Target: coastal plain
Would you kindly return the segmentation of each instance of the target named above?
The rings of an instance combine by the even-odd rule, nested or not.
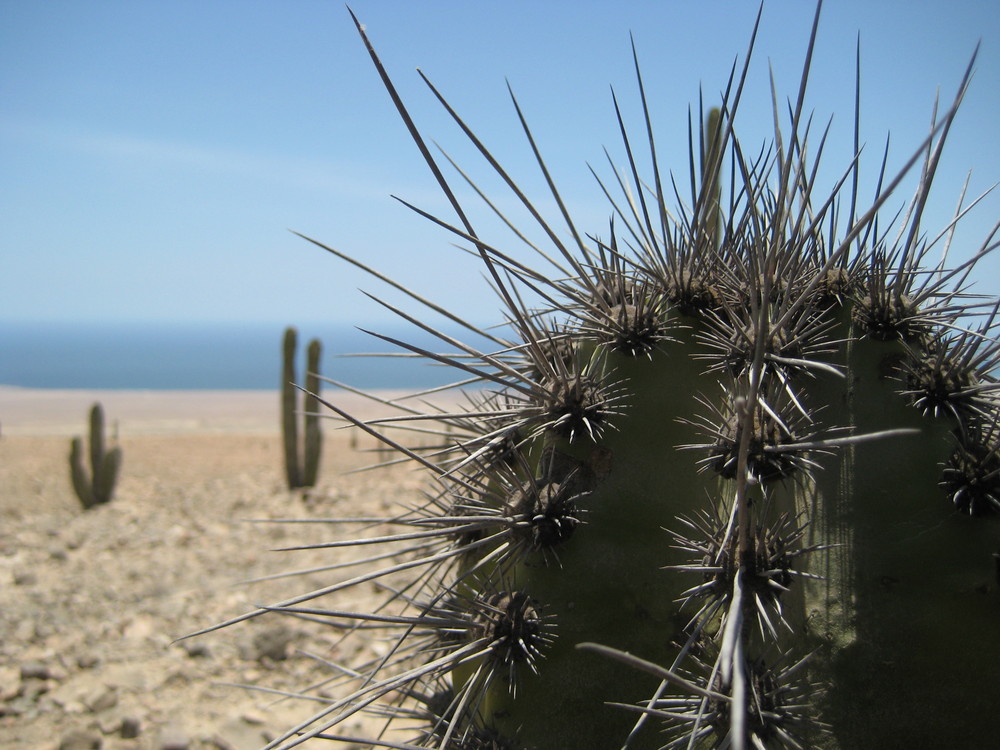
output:
[[[358,472],[389,457],[373,437],[355,428],[326,421],[320,483],[309,493],[287,491],[284,483],[278,391],[61,391],[0,387],[0,746],[13,750],[75,748],[178,750],[258,748],[301,719],[324,708],[322,700],[339,694],[335,684],[316,689],[319,701],[284,700],[280,693],[322,684],[332,676],[328,662],[356,664],[385,652],[389,645],[373,635],[363,654],[341,652],[340,631],[311,622],[269,615],[191,639],[181,637],[253,609],[339,581],[337,570],[246,584],[249,580],[340,563],[353,551],[337,549],[276,551],[379,530],[314,520],[389,515],[421,499],[427,477],[408,463]],[[113,501],[85,512],[71,490],[68,460],[70,436],[86,434],[88,409],[96,401],[103,403],[109,432],[123,449],[123,467]],[[327,396],[343,409],[366,420],[391,411],[381,404],[346,392]],[[364,611],[385,595],[373,585],[338,597],[336,607]],[[358,717],[337,728],[343,736],[378,730],[379,719]],[[362,747],[356,744],[315,741],[317,747]],[[312,523],[274,523],[278,519],[308,520]]]

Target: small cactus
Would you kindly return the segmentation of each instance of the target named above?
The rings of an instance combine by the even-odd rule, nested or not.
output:
[[[396,426],[424,437],[442,423],[437,444],[408,448],[384,418],[369,424],[324,400],[333,414],[380,440],[434,476],[427,501],[384,519],[385,533],[331,544],[386,547],[357,562],[365,571],[214,627],[277,611],[329,623],[337,632],[365,639],[374,627],[391,634],[390,648],[372,662],[338,667],[330,679],[344,684],[313,718],[276,739],[270,747],[291,747],[312,736],[334,737],[369,747],[516,750],[708,748],[794,748],[985,747],[1000,734],[996,702],[1000,631],[1000,430],[998,302],[968,294],[974,264],[997,245],[994,233],[970,259],[954,268],[925,263],[947,238],[922,233],[921,216],[946,136],[969,79],[898,176],[883,173],[871,204],[860,204],[856,152],[831,195],[819,195],[802,102],[809,68],[770,149],[743,148],[733,129],[746,69],[735,71],[720,109],[690,127],[688,199],[657,165],[648,110],[642,126],[651,150],[652,174],[644,177],[624,125],[627,166],[616,178],[624,196],[603,184],[614,219],[605,239],[579,232],[538,156],[566,228],[551,226],[431,84],[432,91],[536,220],[552,247],[528,246],[541,258],[538,269],[478,234],[406,111],[362,27],[357,25],[377,70],[459,219],[432,218],[477,253],[503,304],[508,326],[500,331],[463,324],[480,346],[438,333],[447,355],[399,342],[405,349],[454,368],[468,408],[402,406]],[[903,177],[920,162],[918,188],[909,209],[887,228],[878,215]],[[370,612],[344,611],[337,594],[373,582],[384,584],[385,601]],[[344,730],[363,710],[389,722],[377,737],[351,737]],[[417,303],[460,323],[462,317],[407,291]],[[425,330],[435,330],[413,313],[402,314]],[[514,101],[533,151],[539,151]]]
[[[299,389],[296,385],[295,362],[297,343],[297,330],[289,326],[284,333],[281,396],[283,443],[287,485],[292,490],[316,486],[322,449],[322,433],[319,421],[320,367],[321,345],[318,339],[312,339],[307,348],[307,363],[305,387],[302,409],[304,413],[302,439],[299,438]]]
[[[83,439],[79,437],[72,438],[69,458],[71,478],[74,490],[85,510],[109,502],[113,496],[122,461],[122,451],[118,445],[106,451],[104,435],[104,412],[100,403],[95,403],[90,410],[89,421],[89,454],[90,472],[89,476],[85,465]]]

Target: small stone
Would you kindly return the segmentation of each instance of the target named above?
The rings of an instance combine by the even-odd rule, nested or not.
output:
[[[64,713],[72,715],[77,715],[85,713],[87,709],[86,705],[81,700],[57,700],[53,699],[53,701]]]
[[[125,638],[132,640],[143,640],[153,638],[157,633],[161,625],[153,616],[146,614],[140,614],[130,619],[124,626],[122,633]]]
[[[205,658],[211,655],[211,652],[206,643],[199,641],[183,641],[180,645],[189,657],[194,658]]]
[[[252,639],[257,661],[268,659],[274,661],[282,661],[287,658],[289,646],[294,637],[292,631],[284,625],[275,625],[260,632]]]
[[[20,668],[20,675],[22,680],[34,679],[39,680],[47,680],[52,676],[48,666],[44,663],[39,661],[30,661],[22,664]]]
[[[35,585],[38,579],[36,573],[32,571],[14,571],[13,578],[14,584],[20,586],[28,586]]]
[[[98,716],[96,720],[96,728],[103,735],[107,737],[118,734],[121,726],[121,720],[120,716],[115,716],[107,712],[102,715]]]
[[[21,716],[24,712],[24,707],[17,702],[5,702],[0,703],[0,719],[7,717],[16,717]]]
[[[258,713],[247,711],[242,714],[241,717],[242,721],[249,725],[258,726],[265,724],[265,717]]]
[[[59,750],[100,750],[102,743],[102,738],[96,734],[82,730],[73,730],[62,737],[59,746]]]
[[[257,750],[268,743],[262,727],[251,725],[242,716],[238,718],[232,718],[221,726],[213,738],[213,742],[219,750]]]
[[[0,666],[0,702],[11,700],[20,694],[21,690],[21,681],[20,670],[12,666]]]
[[[240,679],[245,684],[256,684],[262,677],[262,670],[255,668],[251,668],[242,671]]]
[[[95,654],[90,653],[86,654],[81,654],[76,661],[78,668],[83,669],[91,669],[95,667],[99,664],[100,660]]]
[[[118,695],[115,688],[106,686],[97,689],[92,693],[84,698],[84,702],[91,712],[96,713],[102,712],[114,707],[118,702]]]
[[[32,643],[37,641],[39,637],[36,624],[32,619],[24,618],[19,621],[15,627],[13,641],[23,643]]]
[[[159,741],[157,746],[158,750],[188,750],[190,746],[190,740],[186,733],[179,727],[175,725],[168,725],[160,731]]]
[[[122,718],[119,734],[124,739],[133,739],[138,737],[141,732],[141,723],[138,718],[131,716],[127,716]]]

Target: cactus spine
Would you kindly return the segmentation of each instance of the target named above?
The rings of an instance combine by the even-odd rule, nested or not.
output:
[[[305,381],[305,394],[302,400],[302,439],[299,438],[299,390],[296,385],[295,361],[297,346],[297,330],[289,326],[284,333],[281,394],[283,443],[287,486],[291,489],[314,487],[317,481],[322,447],[322,433],[319,420],[320,367],[321,345],[318,339],[312,339],[307,348],[307,365]]]
[[[381,543],[400,554],[388,565],[383,550],[364,560],[370,571],[216,626],[275,611],[326,619],[340,632],[397,629],[390,655],[340,671],[344,691],[313,718],[274,741],[284,748],[309,737],[334,735],[374,747],[517,750],[707,748],[795,748],[978,747],[996,737],[1000,723],[992,707],[1000,668],[997,554],[1000,550],[1000,405],[995,371],[1000,360],[995,324],[1000,303],[966,296],[974,263],[997,245],[992,234],[972,259],[952,269],[923,263],[938,243],[921,233],[921,215],[943,142],[968,82],[899,175],[885,175],[868,207],[839,187],[859,177],[853,157],[832,195],[817,194],[802,105],[808,73],[771,150],[743,148],[732,129],[747,69],[730,81],[720,114],[701,118],[702,143],[689,142],[691,190],[684,207],[672,209],[658,164],[645,179],[623,125],[630,185],[612,201],[613,222],[606,240],[580,233],[550,180],[566,231],[550,226],[433,86],[429,86],[552,241],[537,269],[480,237],[412,122],[364,32],[357,24],[379,73],[459,219],[432,219],[475,249],[501,298],[509,325],[503,334],[464,324],[479,346],[438,334],[453,355],[402,347],[454,367],[462,384],[478,383],[467,410],[403,407],[397,427],[445,423],[438,445],[413,448],[325,400],[333,414],[381,439],[437,478],[427,502],[385,519]],[[878,213],[908,170],[922,160],[917,195],[896,228],[879,225]],[[384,579],[387,600],[373,612],[349,612],[336,604],[338,591]],[[363,740],[337,731],[362,710],[398,719],[398,729]],[[371,537],[335,542],[370,550]],[[408,293],[435,314],[444,309]]]
[[[118,445],[106,451],[104,436],[104,417],[103,408],[100,403],[94,403],[89,414],[89,456],[90,472],[89,477],[85,464],[83,439],[79,437],[72,438],[69,458],[71,478],[75,493],[85,509],[109,502],[113,496],[122,461],[122,451]]]

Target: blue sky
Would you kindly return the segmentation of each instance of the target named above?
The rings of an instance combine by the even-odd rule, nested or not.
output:
[[[382,290],[379,283],[289,233],[296,229],[364,260],[478,322],[497,321],[498,309],[475,261],[452,246],[453,238],[391,199],[393,193],[450,219],[451,215],[372,68],[343,3],[312,0],[185,2],[0,0],[0,320],[6,326],[28,321],[232,321],[294,323],[342,321],[368,325],[390,317],[356,289]],[[634,34],[658,132],[663,165],[685,173],[687,108],[702,86],[709,101],[720,91],[735,57],[744,56],[756,2],[663,0],[656,2],[383,2],[356,0],[352,3],[420,126],[474,173],[505,207],[514,206],[414,72],[420,66],[542,206],[552,209],[505,90],[508,79],[580,227],[605,235],[610,211],[585,165],[611,176],[602,148],[622,157],[610,95],[612,85],[637,133],[640,124],[628,33]],[[887,132],[891,132],[891,164],[901,164],[926,135],[937,88],[949,102],[978,40],[983,40],[975,78],[950,139],[926,227],[935,231],[946,223],[971,168],[970,197],[999,181],[1000,7],[992,0],[955,2],[834,0],[824,8],[808,105],[822,124],[834,116],[826,160],[833,173],[850,162],[854,46],[860,31],[862,48],[862,132],[866,173],[872,180]],[[737,129],[745,144],[758,144],[770,134],[769,60],[781,95],[795,94],[813,10],[811,2],[769,0]],[[1000,194],[991,194],[965,223],[954,252],[959,259],[974,251],[1000,215]],[[991,260],[979,271],[979,291],[1000,293],[1000,264]]]

